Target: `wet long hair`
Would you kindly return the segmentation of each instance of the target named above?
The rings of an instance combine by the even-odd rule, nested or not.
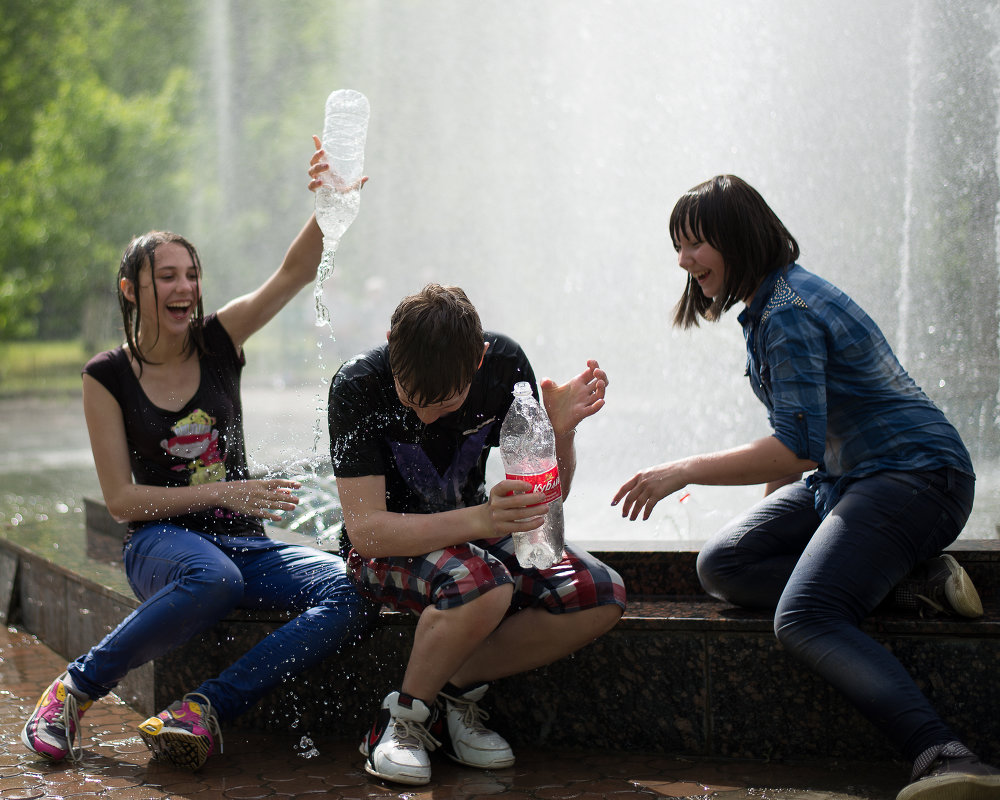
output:
[[[195,247],[181,235],[165,231],[151,231],[131,240],[123,254],[118,271],[117,292],[125,335],[132,357],[138,362],[141,373],[143,364],[156,363],[149,360],[138,345],[138,337],[141,315],[141,296],[139,290],[138,280],[141,269],[148,265],[155,299],[159,301],[154,277],[156,249],[163,244],[174,243],[179,244],[187,250],[197,271],[199,288],[195,314],[191,320],[186,345],[186,353],[196,352],[200,358],[206,351],[203,334],[204,316],[200,285],[202,270],[199,256]],[[128,280],[134,288],[135,302],[129,300],[122,291],[121,278]],[[154,345],[160,333],[157,329],[154,339]]]
[[[402,300],[392,314],[388,342],[389,361],[394,377],[415,402],[425,405],[441,402],[463,391],[472,381],[482,359],[484,342],[480,317],[464,291],[460,287],[428,284],[421,291]]]
[[[699,317],[715,322],[733,305],[750,297],[768,274],[795,261],[800,253],[797,242],[757,190],[735,175],[719,175],[692,188],[677,201],[670,215],[669,230],[675,249],[679,246],[680,235],[704,241],[721,253],[726,269],[723,289],[715,299],[706,297],[692,275],[688,275],[684,293],[674,309],[673,325],[686,328],[698,325]]]

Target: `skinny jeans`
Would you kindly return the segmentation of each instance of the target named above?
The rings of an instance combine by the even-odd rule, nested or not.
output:
[[[815,509],[815,493],[802,480],[777,490],[715,535],[697,556],[698,579],[709,594],[739,606],[775,610],[774,629],[781,646],[836,688],[912,761],[928,748],[959,739],[944,723],[896,657],[859,628],[862,621],[918,563],[936,555],[958,537],[972,509],[975,478],[950,468],[920,473],[887,471],[853,481],[824,519]]]
[[[130,670],[169,652],[238,609],[299,612],[297,616],[268,635],[218,676],[207,680],[193,691],[206,695],[221,721],[228,721],[250,709],[263,695],[286,679],[316,665],[335,652],[345,640],[361,632],[373,617],[373,607],[360,597],[346,574],[342,557],[309,547],[247,537],[210,537],[170,524],[151,524],[136,531],[123,549],[126,576],[141,604],[95,647],[67,667],[75,685],[95,700],[109,693]]]

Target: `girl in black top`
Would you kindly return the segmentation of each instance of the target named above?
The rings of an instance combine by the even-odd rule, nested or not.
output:
[[[201,265],[195,247],[179,235],[155,230],[131,241],[122,259],[117,283],[127,342],[90,360],[83,372],[83,402],[96,467],[106,505],[114,518],[129,522],[123,552],[127,578],[142,604],[101,642],[75,661],[47,688],[22,732],[22,740],[31,750],[54,761],[79,758],[78,721],[91,703],[109,693],[130,670],[167,653],[238,608],[296,611],[299,615],[264,639],[231,666],[140,726],[140,734],[153,753],[180,767],[196,769],[222,745],[219,724],[251,708],[272,686],[322,661],[363,627],[368,605],[356,595],[340,557],[308,547],[284,544],[266,537],[262,523],[296,507],[296,481],[248,478],[239,392],[245,342],[315,278],[323,246],[322,233],[312,216],[291,244],[279,268],[261,286],[205,317],[202,310]],[[313,191],[328,168],[317,137],[309,171]],[[346,191],[360,191],[363,179]]]

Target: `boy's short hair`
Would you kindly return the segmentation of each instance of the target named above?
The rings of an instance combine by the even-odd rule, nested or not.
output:
[[[393,313],[388,339],[389,362],[393,375],[403,389],[416,404],[427,405],[441,402],[462,392],[471,382],[481,362],[484,350],[483,330],[478,312],[460,287],[428,284],[421,291],[402,300]]]

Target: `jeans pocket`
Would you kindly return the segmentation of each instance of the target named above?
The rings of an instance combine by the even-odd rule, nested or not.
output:
[[[947,511],[942,510],[933,526],[929,530],[927,535],[923,540],[918,550],[920,561],[934,557],[956,540],[961,531],[963,526],[956,523]]]
[[[932,557],[958,538],[970,515],[974,496],[974,478],[950,469],[926,472],[885,472],[882,477],[908,487],[916,499],[914,506],[914,524],[926,532],[921,548],[925,558]],[[932,524],[925,523],[930,520],[934,520]]]

